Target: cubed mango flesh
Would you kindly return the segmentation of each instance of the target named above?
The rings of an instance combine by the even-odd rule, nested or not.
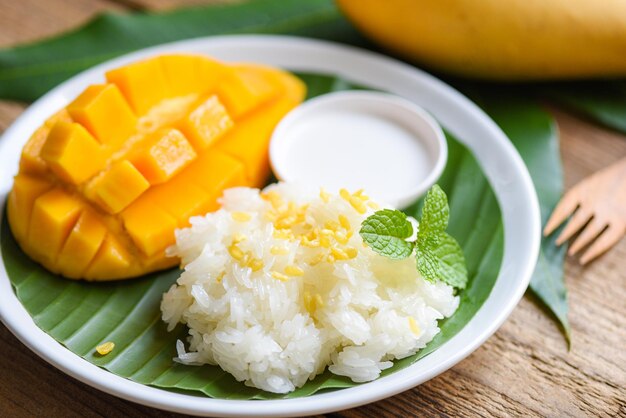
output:
[[[214,207],[217,199],[202,188],[194,184],[181,181],[174,180],[153,188],[149,191],[144,200],[149,202],[154,205],[160,207],[175,219],[179,228],[188,226],[190,217],[199,214],[203,214],[211,211]],[[177,192],[182,186],[184,189],[184,193]],[[172,195],[177,195],[177,199],[172,199]]]
[[[108,82],[117,85],[120,90],[131,106],[137,115],[145,115],[155,105],[168,96],[168,86],[164,71],[160,60],[157,58],[136,62],[110,71],[105,74]]]
[[[149,188],[150,184],[143,176],[140,171],[136,168],[127,160],[123,160],[115,163],[99,178],[94,180],[93,188],[95,189],[96,202],[105,210],[111,214],[115,214],[120,212],[139,197],[141,194]]]
[[[264,105],[260,109],[237,122],[237,129],[233,130],[225,135],[216,142],[215,148],[224,152],[244,163],[248,183],[254,187],[263,187],[270,173],[268,151],[271,135],[276,125],[280,121],[281,117],[301,101],[303,92],[298,79],[288,79],[283,81],[287,86],[286,93]],[[257,71],[265,73],[265,78],[280,78],[281,74],[259,67]]]
[[[137,118],[115,84],[107,84],[105,85],[91,85],[68,106],[67,110],[72,120],[82,125],[102,144],[116,151],[136,130]]]
[[[111,280],[124,278],[128,275],[137,275],[137,266],[132,266],[133,259],[124,246],[114,235],[108,234],[105,238],[98,251],[89,265],[83,277],[93,280]]]
[[[304,85],[294,76],[276,69],[254,65],[228,65],[197,55],[172,55],[152,58],[107,72],[108,84],[90,86],[70,104],[47,120],[34,134],[23,149],[19,171],[8,199],[8,220],[14,236],[22,249],[36,261],[52,271],[73,279],[108,280],[131,278],[178,264],[178,259],[165,256],[165,249],[174,242],[174,229],[189,225],[190,217],[219,209],[218,199],[226,188],[238,186],[262,186],[269,173],[267,150],[272,129],[284,115],[304,99]]]
[[[231,187],[244,186],[250,184],[246,181],[244,164],[231,156],[216,150],[215,151],[203,154],[186,170],[180,176],[180,182],[187,184],[195,184],[207,192],[212,198],[212,204],[211,211],[217,209],[218,206],[216,201],[221,195],[223,190]]]
[[[40,156],[41,150],[45,142],[52,127],[59,121],[68,122],[73,122],[67,111],[68,110],[64,108],[51,117],[41,126],[34,133],[29,139],[22,151],[20,162],[20,173],[44,174],[48,168],[46,163]]]
[[[80,184],[94,175],[102,169],[106,163],[105,155],[98,142],[83,126],[77,123],[71,123],[59,121],[52,128],[40,152],[41,157],[60,178],[72,184]]]
[[[213,92],[225,70],[225,66],[217,61],[211,60],[203,56],[189,55],[167,55],[159,58],[169,87],[170,94],[174,96],[180,96],[192,94],[200,94]]]
[[[54,263],[58,254],[79,217],[84,205],[77,196],[73,196],[61,188],[58,187],[40,196],[35,200],[31,215],[27,243],[28,247],[33,255],[37,255]]]
[[[173,232],[177,225],[176,220],[164,210],[151,204],[151,202],[142,200],[137,202],[126,209],[121,215],[124,226],[139,249],[143,254],[149,257],[164,249],[175,242]],[[145,215],[149,212],[149,216]]]
[[[48,179],[42,178],[32,177],[28,175],[20,175],[15,178],[13,188],[8,199],[8,215],[12,220],[11,225],[12,231],[18,241],[26,243],[30,224],[32,210],[36,199],[53,187],[52,183]]]
[[[281,89],[279,84],[276,84],[274,78],[268,75],[266,71],[263,71],[262,67],[242,66],[234,68],[217,88],[217,93],[225,105],[230,115],[235,119],[237,119],[278,95]]]
[[[136,168],[151,185],[160,184],[166,182],[179,172],[194,159],[197,155],[190,143],[179,130],[172,128],[168,128],[157,131],[149,136],[144,145],[133,155],[129,159]]]
[[[179,128],[189,139],[194,148],[199,152],[207,148],[212,143],[231,129],[235,125],[217,96],[213,95],[198,106],[179,122]]]
[[[107,230],[100,220],[98,214],[91,210],[87,209],[82,212],[80,217],[67,238],[57,260],[57,264],[65,266],[64,275],[71,278],[78,278],[82,277],[85,271],[93,259],[105,238]]]

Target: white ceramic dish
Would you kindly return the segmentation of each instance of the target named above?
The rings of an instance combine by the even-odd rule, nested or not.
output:
[[[295,70],[339,75],[357,83],[405,97],[428,111],[447,129],[473,151],[491,184],[501,207],[505,232],[503,261],[497,281],[488,299],[470,322],[455,336],[437,350],[414,365],[367,384],[348,389],[288,400],[250,401],[221,400],[170,392],[132,382],[101,369],[69,351],[37,327],[14,294],[4,268],[0,267],[0,317],[7,327],[28,347],[51,364],[87,384],[119,397],[166,410],[199,415],[244,416],[287,416],[316,414],[352,407],[384,398],[408,389],[425,381],[450,368],[471,353],[499,328],[516,305],[526,289],[536,262],[540,239],[540,220],[538,203],[530,177],[519,155],[504,134],[489,117],[474,104],[455,90],[433,77],[415,68],[384,56],[354,48],[320,41],[278,36],[227,36],[195,39],[158,46],[127,55],[95,67],[78,75],[54,89],[28,108],[4,134],[0,142],[0,201],[3,205],[12,184],[12,177],[17,171],[20,151],[29,136],[52,112],[65,105],[89,84],[103,81],[103,71],[152,55],[175,52],[206,53],[221,59],[260,62]]]
[[[370,91],[343,91],[323,95],[308,101],[292,110],[277,126],[272,136],[269,152],[270,160],[274,173],[278,179],[317,189],[322,186],[335,194],[341,187],[351,190],[364,189],[376,200],[401,208],[407,207],[432,186],[442,173],[447,159],[447,144],[441,127],[426,111],[408,100],[386,93]]]

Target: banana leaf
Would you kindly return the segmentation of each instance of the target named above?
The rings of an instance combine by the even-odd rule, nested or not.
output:
[[[214,35],[252,33],[297,35],[330,40],[362,46],[368,45],[364,39],[342,16],[332,0],[258,0],[242,3],[186,8],[160,13],[147,13],[137,12],[132,14],[106,13],[100,15],[76,30],[45,40],[26,45],[0,50],[0,98],[21,101],[33,101],[58,84],[79,72],[114,57],[149,46],[185,39]]]
[[[83,358],[116,374],[134,381],[167,389],[200,392],[210,397],[233,399],[267,399],[306,396],[321,390],[328,390],[356,386],[349,379],[326,372],[288,395],[277,395],[247,387],[216,366],[187,366],[173,362],[176,339],[185,339],[187,330],[182,325],[169,334],[160,318],[160,301],[162,295],[179,276],[178,269],[152,274],[137,280],[107,283],[95,283],[71,281],[52,274],[31,260],[22,252],[10,233],[5,217],[0,234],[2,254],[7,271],[17,296],[38,326],[70,350]],[[448,231],[457,238],[465,253],[468,262],[469,284],[460,294],[461,302],[456,314],[440,323],[441,331],[433,341],[415,355],[396,362],[384,375],[406,367],[433,351],[461,330],[470,320],[488,297],[498,275],[503,252],[503,232],[500,210],[493,192],[480,167],[470,152],[455,139],[448,135],[449,161],[439,183],[449,196],[451,215]],[[309,87],[309,97],[333,91],[365,87],[352,85],[348,81],[325,75],[299,74]],[[105,357],[96,354],[95,347],[105,341],[114,341],[116,349]]]
[[[519,96],[514,97],[491,91],[485,91],[471,95],[504,131],[516,147],[528,167],[539,199],[542,222],[544,226],[563,192],[563,173],[559,153],[559,146],[557,128],[553,120],[539,107],[528,105],[532,102]],[[536,296],[555,317],[563,331],[568,345],[571,343],[569,322],[567,316],[568,312],[567,293],[564,283],[563,265],[568,245],[556,246],[558,232],[542,238],[539,257],[530,284],[530,288]]]
[[[235,4],[192,7],[157,13],[136,12],[132,14],[103,13],[81,27],[59,36],[25,45],[0,50],[0,98],[21,101],[33,101],[58,84],[75,74],[96,64],[131,51],[162,43],[204,36],[244,33],[268,33],[297,35],[330,40],[375,49],[374,45],[367,41],[343,18],[332,0],[258,0]],[[620,79],[583,82],[534,84],[532,90],[540,96],[546,96],[610,128],[626,133],[626,81]]]
[[[582,115],[607,127],[626,134],[626,80],[617,79],[615,80],[601,80],[578,82],[556,83],[542,86],[542,90],[547,97]]]
[[[188,371],[182,366],[171,366],[172,344],[184,331],[165,335],[159,321],[145,312],[158,306],[159,294],[172,283],[177,273],[172,271],[124,284],[124,294],[133,301],[124,301],[116,284],[90,285],[87,294],[80,294],[85,284],[63,282],[63,289],[58,288],[60,279],[48,274],[21,254],[4,225],[2,229],[2,249],[16,292],[39,326],[80,355],[95,363],[139,382],[170,388],[199,390],[211,396],[224,397],[266,398],[274,395],[254,394],[225,374],[210,368],[198,368]],[[162,13],[106,14],[71,32],[33,44],[0,50],[0,98],[32,101],[73,74],[112,57],[140,48],[164,42],[209,35],[243,33],[272,33],[303,35],[372,48],[341,15],[331,0],[258,0],[253,2],[232,5],[189,8]],[[450,193],[454,211],[473,210],[485,231],[497,229],[489,239],[475,234],[460,221],[451,220],[451,230],[464,244],[473,277],[495,277],[498,267],[483,260],[486,253],[497,261],[501,255],[501,234],[498,210],[492,192],[470,154],[453,139],[449,137],[450,151],[449,167],[441,181],[444,189]],[[540,180],[557,174],[556,182],[561,181],[563,175],[531,156],[545,155],[558,167],[558,142],[552,126],[552,120],[531,101],[525,101],[503,121],[498,121],[520,149],[527,162],[539,161],[530,166],[532,176]],[[552,289],[543,299],[567,328],[567,302],[562,280],[563,254],[545,241],[544,261],[550,274],[534,274],[534,289]],[[429,353],[467,322],[462,318],[475,312],[481,299],[487,297],[490,285],[466,289],[460,311],[442,325],[442,333],[419,356]],[[120,360],[112,361],[118,356],[93,357],[94,340],[110,334],[119,339],[117,352]],[[313,94],[349,87],[343,80],[308,75],[306,80]],[[320,389],[350,385],[345,380],[328,375],[323,376],[290,396],[302,396]],[[556,184],[539,195],[542,205],[549,208],[560,195],[562,185]],[[529,112],[545,122],[526,132],[526,125],[516,122],[518,115]],[[100,324],[97,318],[102,314],[111,318],[130,315],[141,320],[127,320],[123,328],[114,320]],[[409,358],[396,363],[396,369],[417,359]],[[74,321],[81,318],[96,318],[77,326]],[[205,385],[214,379],[219,379],[209,392]],[[147,317],[152,327],[144,329],[140,326]],[[75,295],[80,295],[86,302],[77,305]],[[453,176],[454,170],[461,170],[467,175]],[[143,345],[147,340],[152,343],[148,351]]]

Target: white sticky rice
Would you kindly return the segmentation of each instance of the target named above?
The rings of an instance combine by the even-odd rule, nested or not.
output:
[[[358,232],[362,221],[379,207],[362,193],[331,195],[324,192],[309,194],[292,185],[278,184],[264,190],[237,188],[225,190],[220,211],[191,219],[191,227],[176,231],[176,245],[167,251],[181,258],[184,272],[161,300],[162,317],[172,330],[179,322],[189,327],[188,349],[179,341],[177,362],[194,365],[210,364],[219,366],[247,385],[277,393],[291,392],[329,367],[332,373],[348,377],[357,382],[371,381],[392,365],[392,360],[410,356],[426,345],[439,331],[437,321],[454,313],[459,301],[452,288],[442,283],[431,283],[422,279],[416,269],[414,256],[398,262],[381,256],[365,246]]]

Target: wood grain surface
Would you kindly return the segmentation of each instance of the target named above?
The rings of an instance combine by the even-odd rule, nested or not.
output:
[[[555,324],[529,295],[525,296],[501,329],[469,357],[445,373],[418,387],[386,400],[329,415],[337,417],[480,416],[542,416],[559,417],[626,416],[626,239],[613,250],[583,269],[570,257],[566,264],[566,283],[569,293],[573,345],[569,353],[562,335]],[[0,323],[0,417],[164,417],[177,415],[145,407],[104,394],[58,371],[31,352]],[[101,10],[148,9],[165,9],[181,4],[198,4],[199,0],[14,0],[0,0],[0,47],[32,40],[74,27]],[[626,155],[626,138],[598,127],[558,108],[548,107],[558,121],[566,183],[569,187],[586,176]],[[0,102],[0,132],[4,131],[26,106],[18,103]]]

